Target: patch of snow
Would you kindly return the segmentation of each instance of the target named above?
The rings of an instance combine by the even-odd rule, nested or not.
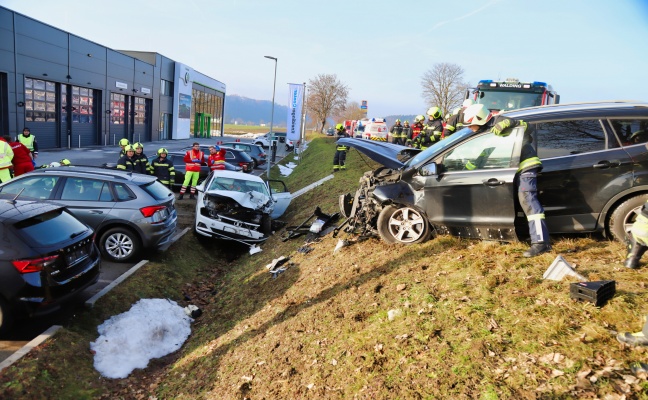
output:
[[[109,378],[125,378],[136,368],[146,368],[150,359],[162,357],[179,349],[189,336],[191,332],[190,323],[193,321],[176,302],[166,299],[142,299],[133,305],[129,311],[112,317],[98,327],[99,336],[96,341],[90,343],[90,348],[95,352],[94,361],[94,367],[103,376]]]

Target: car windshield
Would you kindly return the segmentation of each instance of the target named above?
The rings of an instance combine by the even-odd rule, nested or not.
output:
[[[210,183],[208,190],[225,190],[245,193],[251,191],[255,191],[263,194],[269,196],[266,185],[262,182],[249,181],[249,180],[224,177],[215,177]]]
[[[58,209],[18,222],[15,226],[30,242],[37,246],[48,246],[65,241],[87,231],[88,227],[70,214],[62,209]]]
[[[529,107],[540,106],[542,101],[542,93],[524,92],[512,92],[508,91],[504,92],[493,92],[486,90],[482,90],[480,93],[480,97],[476,102],[484,105],[491,110],[509,110]]]
[[[466,138],[474,134],[469,128],[464,128],[450,136],[432,145],[409,160],[405,164],[405,168],[413,167],[417,167],[436,154],[440,153]]]
[[[160,181],[156,180],[148,184],[142,186],[142,189],[148,193],[157,200],[165,200],[169,198],[173,193],[163,184]]]

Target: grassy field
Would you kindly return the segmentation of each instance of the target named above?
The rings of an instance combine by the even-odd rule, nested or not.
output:
[[[190,233],[97,303],[94,310],[80,313],[61,332],[0,375],[1,398],[104,399],[349,399],[457,399],[597,398],[614,399],[648,398],[647,376],[630,372],[631,363],[646,360],[646,349],[625,347],[614,340],[615,331],[640,331],[640,317],[648,312],[646,270],[631,271],[621,267],[625,246],[595,237],[555,237],[552,252],[533,259],[523,259],[524,243],[481,242],[442,236],[416,246],[387,246],[377,238],[359,242],[346,233],[306,244],[304,237],[283,241],[281,230],[262,246],[263,252],[252,256],[227,247],[201,246]],[[153,362],[124,379],[104,379],[94,370],[88,344],[97,338],[96,327],[106,319],[127,310],[140,298],[171,298],[182,305],[197,304],[205,313],[192,325],[192,335],[179,352]],[[373,165],[352,149],[348,157],[348,170],[293,201],[284,219],[288,225],[299,225],[319,206],[327,213],[337,212],[338,195],[355,190],[359,177]],[[569,281],[544,281],[541,276],[559,253],[591,280],[617,280],[617,295],[602,308],[569,299]],[[285,179],[292,192],[331,173],[334,139],[316,134],[293,173]],[[288,270],[273,279],[264,266],[281,255],[291,257]],[[193,202],[178,203],[185,224],[190,224]],[[347,239],[351,245],[334,252],[339,238]]]
[[[250,133],[265,133],[270,131],[270,125],[263,126],[253,125],[246,125],[224,124],[224,133],[227,135],[232,135]],[[272,129],[278,132],[285,132],[287,128],[283,127],[276,127],[276,126]]]

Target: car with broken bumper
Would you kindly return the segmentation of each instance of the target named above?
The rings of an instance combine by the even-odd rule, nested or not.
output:
[[[508,137],[499,137],[490,132],[476,133],[466,128],[422,151],[392,144],[356,139],[339,139],[341,143],[356,149],[381,164],[376,170],[364,173],[357,192],[340,196],[340,212],[347,218],[344,229],[366,235],[379,235],[385,242],[406,244],[423,242],[437,233],[469,238],[505,241],[517,240],[528,237],[527,221],[518,201],[516,179],[524,137],[524,128],[516,128]],[[553,105],[508,111],[502,114],[528,123],[527,128],[543,167],[537,178],[538,196],[545,211],[545,218],[551,234],[596,232],[623,241],[640,208],[648,199],[648,136],[640,133],[648,131],[648,103],[615,101]]]
[[[267,182],[256,176],[239,172],[217,170],[212,172],[197,188],[198,193],[196,207],[195,233],[200,236],[241,242],[250,246],[264,242],[273,232],[273,221],[283,215],[291,200],[291,196],[282,181],[273,181]]]

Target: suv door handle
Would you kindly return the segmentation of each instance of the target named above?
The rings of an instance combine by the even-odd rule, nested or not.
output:
[[[597,162],[599,163],[593,165],[593,168],[602,169],[604,169],[612,167],[616,167],[620,165],[620,161],[618,160],[614,160],[610,161],[604,160],[604,161]]]
[[[505,184],[505,181],[501,181],[496,178],[491,178],[486,180],[482,180],[483,185],[492,186],[497,186]]]

